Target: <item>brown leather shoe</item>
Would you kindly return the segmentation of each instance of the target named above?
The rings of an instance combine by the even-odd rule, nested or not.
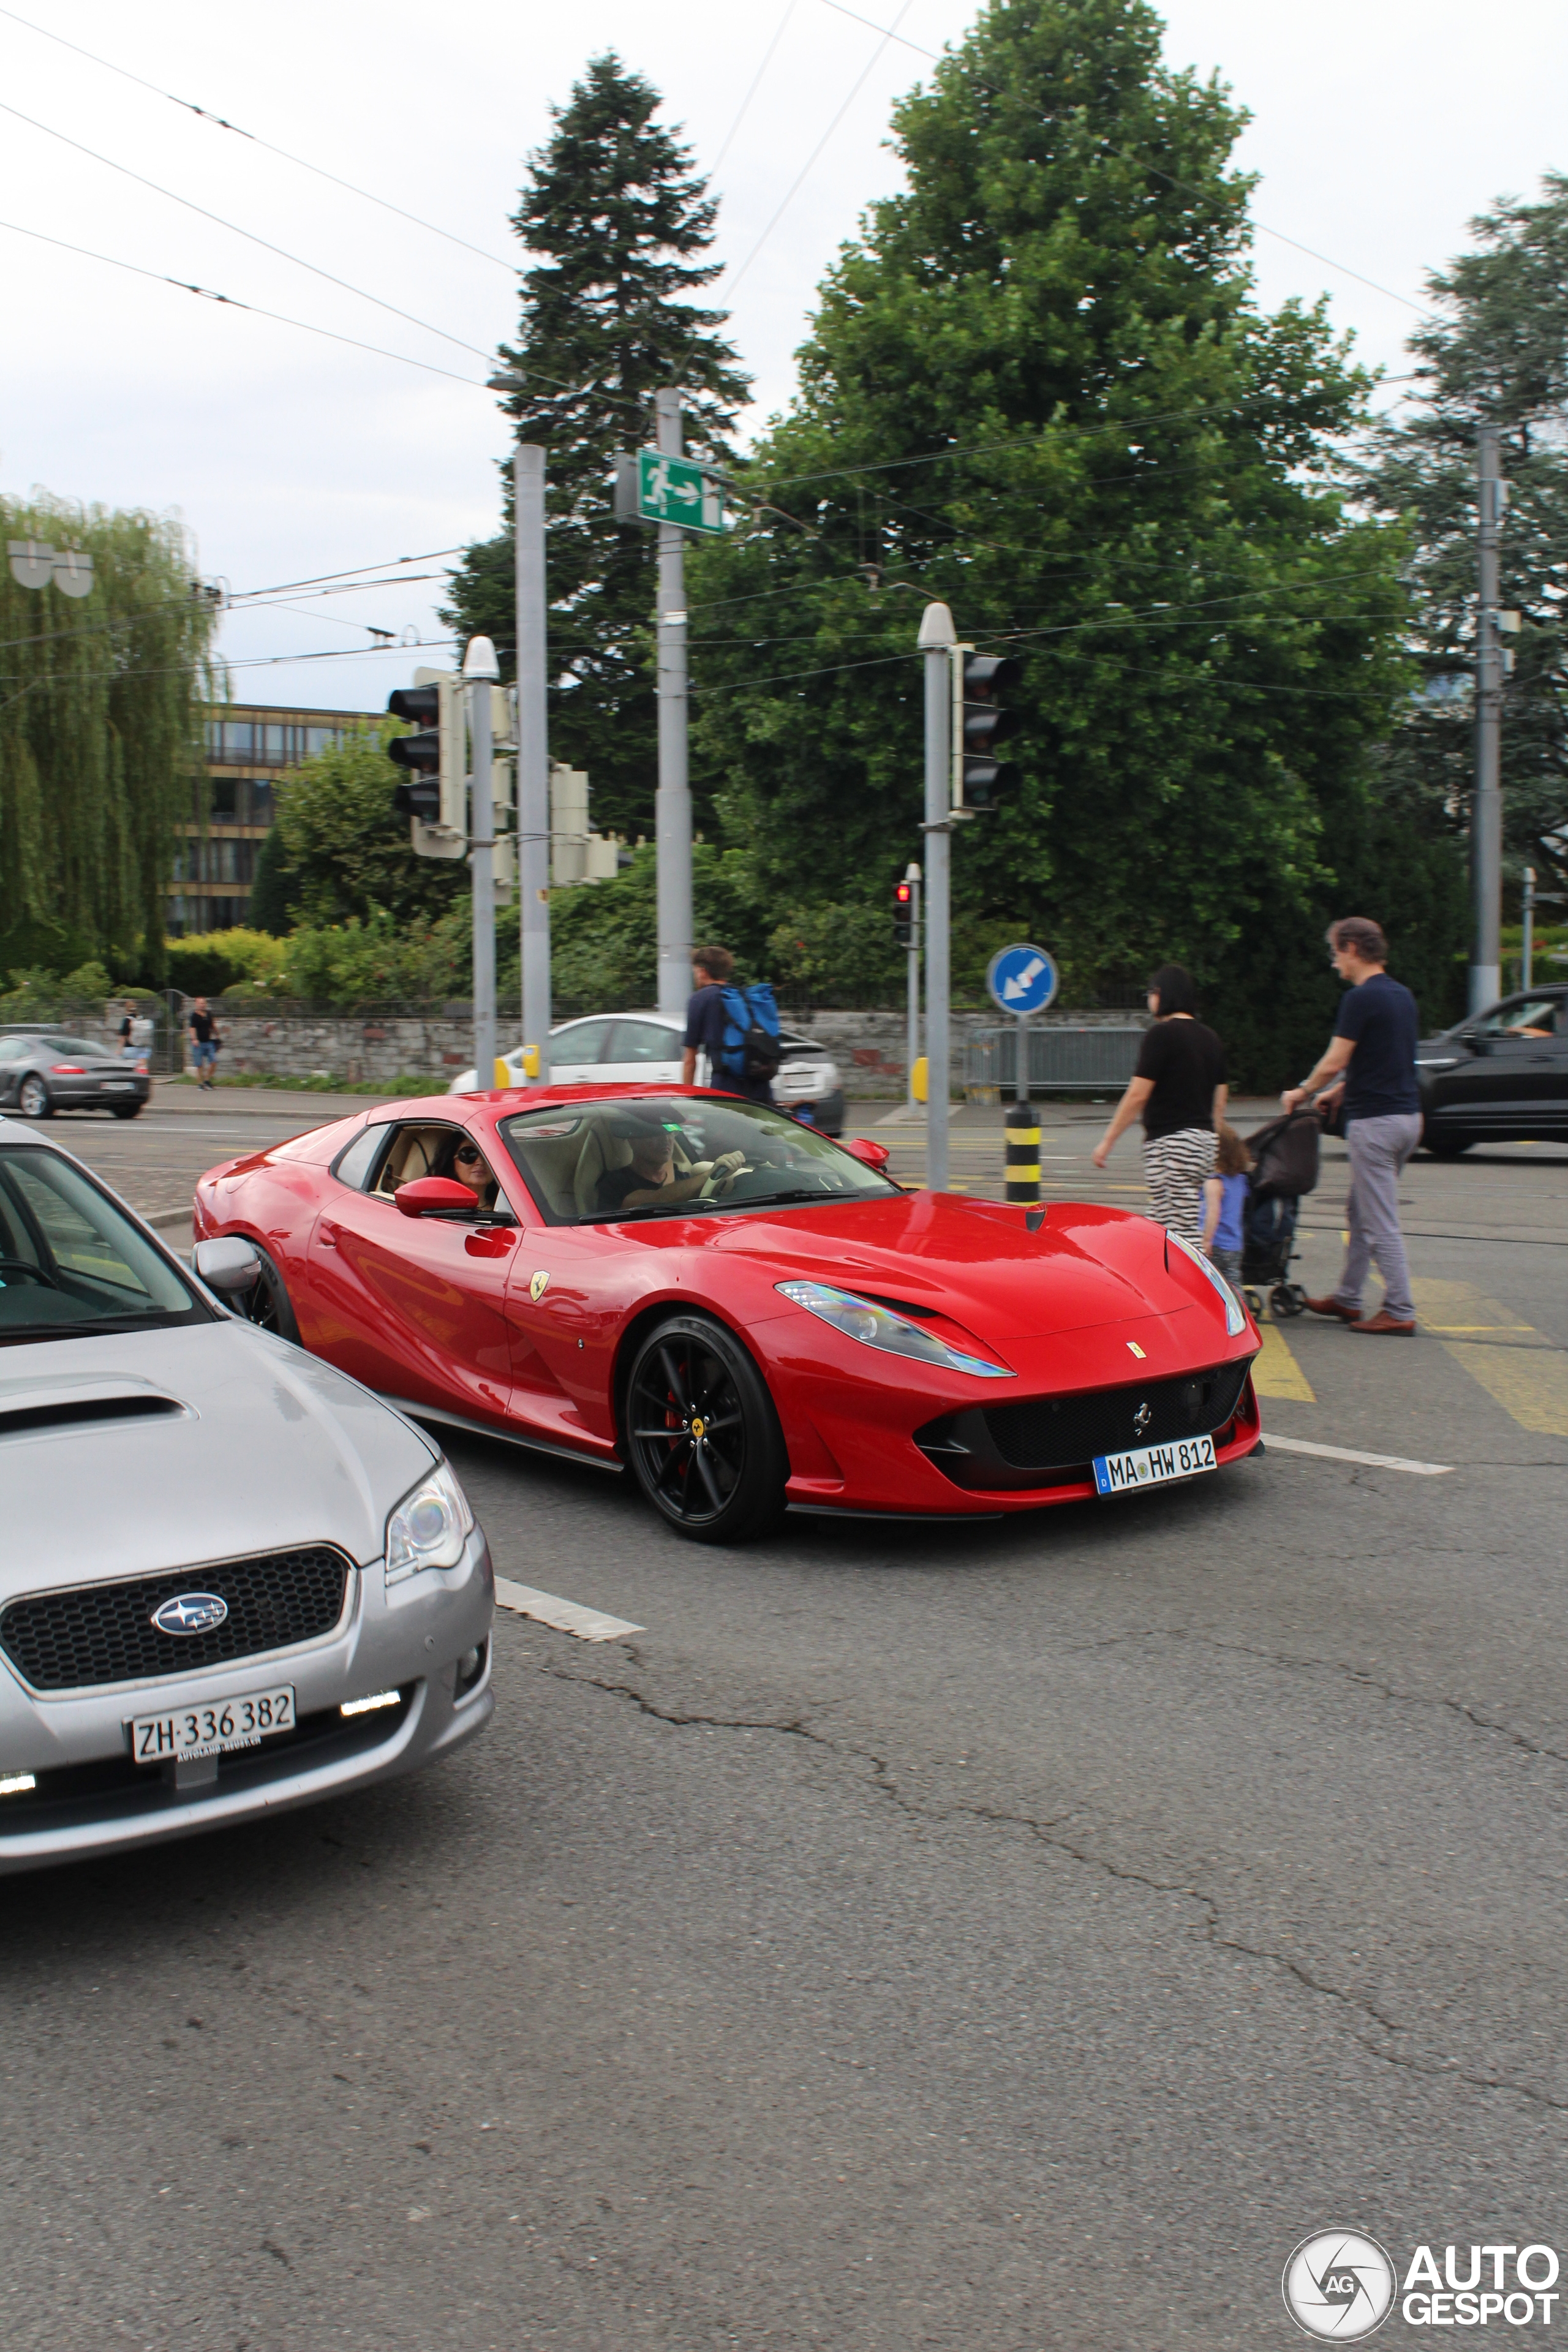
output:
[[[1308,1311],[1320,1316],[1336,1318],[1354,1326],[1361,1319],[1361,1308],[1346,1306],[1331,1295],[1320,1297],[1308,1297],[1305,1302]]]
[[[1384,1309],[1375,1315],[1351,1322],[1350,1328],[1353,1334],[1363,1335],[1415,1336],[1416,1328],[1415,1321],[1401,1321],[1391,1318]]]

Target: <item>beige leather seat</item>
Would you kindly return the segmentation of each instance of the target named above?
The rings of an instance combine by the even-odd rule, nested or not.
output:
[[[375,1190],[391,1195],[403,1184],[430,1174],[435,1171],[441,1146],[449,1131],[437,1128],[409,1127],[399,1133],[389,1149]]]
[[[601,1210],[598,1191],[599,1181],[606,1172],[629,1166],[633,1156],[629,1140],[625,1137],[607,1132],[595,1121],[590,1122],[576,1167],[574,1187],[576,1214],[590,1217]]]

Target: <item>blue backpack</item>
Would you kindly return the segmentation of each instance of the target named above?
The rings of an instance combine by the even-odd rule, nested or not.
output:
[[[744,988],[727,984],[721,991],[726,1024],[717,1056],[718,1074],[735,1079],[752,1081],[772,1080],[782,1062],[779,1016],[771,984],[760,982]]]

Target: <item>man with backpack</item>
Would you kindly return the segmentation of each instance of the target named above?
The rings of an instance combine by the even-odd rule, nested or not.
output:
[[[742,988],[734,983],[734,958],[721,946],[698,949],[693,959],[694,992],[689,1001],[683,1053],[682,1084],[695,1084],[698,1053],[706,1051],[710,1073],[710,1083],[717,1089],[772,1107],[773,1101],[771,1082],[780,1065],[779,1020],[771,985],[761,982]]]

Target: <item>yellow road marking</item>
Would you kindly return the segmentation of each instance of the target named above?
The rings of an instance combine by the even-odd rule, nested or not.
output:
[[[1262,1343],[1261,1352],[1253,1361],[1254,1384],[1258,1396],[1315,1403],[1315,1394],[1277,1326],[1266,1321],[1259,1326]]]
[[[1568,1437],[1568,1357],[1554,1349],[1535,1328],[1519,1320],[1512,1312],[1468,1284],[1421,1279],[1412,1285],[1420,1326],[1442,1339],[1446,1350],[1520,1426],[1534,1433]]]

